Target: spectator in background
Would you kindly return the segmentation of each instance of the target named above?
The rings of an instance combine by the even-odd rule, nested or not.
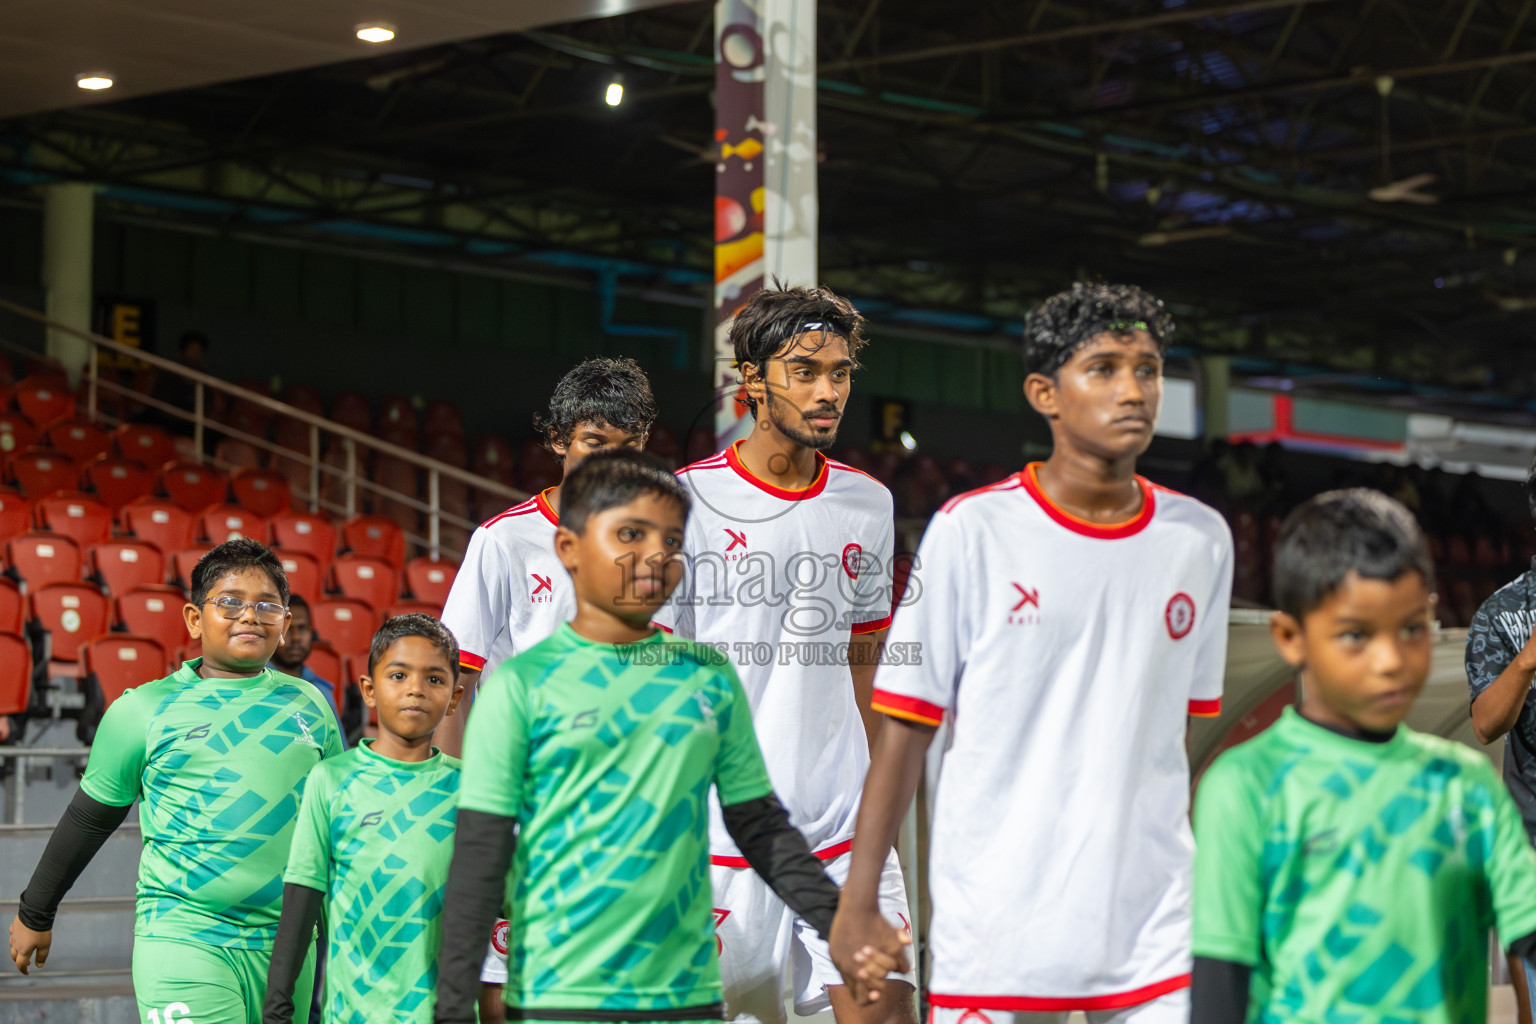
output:
[[[297,594],[291,594],[289,602],[289,610],[292,617],[291,623],[282,643],[271,657],[271,666],[279,671],[311,683],[322,693],[345,731],[340,709],[342,696],[334,683],[321,677],[305,664],[317,638],[313,628],[311,612],[306,600]]]
[[[195,384],[186,378],[170,372],[159,372],[156,377],[151,394],[155,400],[191,413],[195,405]],[[202,332],[189,331],[182,334],[178,347],[178,361],[189,369],[205,373],[208,339]],[[150,408],[146,420],[164,427],[171,432],[190,436],[194,433],[192,422],[158,408]]]

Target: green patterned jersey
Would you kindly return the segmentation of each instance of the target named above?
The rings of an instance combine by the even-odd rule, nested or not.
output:
[[[1253,966],[1248,1021],[1296,1024],[1481,1024],[1486,1020],[1488,929],[1496,925],[1505,945],[1536,930],[1536,858],[1515,806],[1486,758],[1453,743],[1400,727],[1392,740],[1378,744],[1348,738],[1312,724],[1288,708],[1276,726],[1219,757],[1199,786],[1195,817],[1194,954]]]
[[[535,1018],[539,1009],[663,1012],[720,1003],[721,988],[714,936],[708,850],[708,793],[713,784],[726,805],[764,797],[772,791],[751,724],[749,702],[725,656],[708,647],[655,635],[637,644],[618,646],[587,641],[566,624],[546,640],[504,663],[483,683],[467,728],[461,808],[517,818],[520,834],[507,892],[511,925],[505,1002]]]
[[[270,669],[249,679],[200,679],[197,674],[202,658],[190,660],[172,675],[128,690],[107,709],[95,738],[81,787],[89,797],[113,806],[126,806],[138,799],[144,848],[140,858],[135,935],[148,938],[175,939],[244,950],[271,950],[280,914],[282,879],[307,774],[323,758],[339,755],[344,750],[336,720],[316,687]]]
[[[452,853],[460,777],[460,760],[438,752],[423,762],[401,762],[376,754],[367,738],[359,746],[314,768],[307,782],[284,881],[325,892],[328,945],[324,999],[326,1024],[430,1024],[434,1008],[444,889]]]

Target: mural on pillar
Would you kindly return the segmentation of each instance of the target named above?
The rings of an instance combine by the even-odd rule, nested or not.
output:
[[[717,396],[715,434],[721,447],[744,435],[751,424],[738,400],[739,380],[727,334],[729,321],[772,274],[789,283],[814,283],[816,276],[814,0],[716,0],[716,78],[715,319],[714,370]]]

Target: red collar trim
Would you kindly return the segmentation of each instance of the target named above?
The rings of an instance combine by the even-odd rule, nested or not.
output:
[[[550,487],[538,493],[534,499],[535,506],[546,518],[553,525],[559,526],[559,516],[550,504],[546,496],[554,488]]]
[[[811,485],[803,489],[797,490],[785,489],[764,481],[753,474],[740,460],[737,449],[743,442],[738,440],[725,450],[724,454],[727,462],[738,475],[769,495],[785,500],[793,501],[804,500],[816,497],[824,490],[829,476],[828,461],[821,453],[817,452],[816,457],[819,469],[817,474]]]
[[[1042,463],[1030,463],[1019,475],[1024,488],[1046,513],[1056,523],[1078,534],[1097,539],[1120,539],[1132,536],[1142,531],[1152,520],[1155,510],[1154,490],[1150,482],[1138,475],[1135,479],[1142,492],[1143,502],[1141,511],[1131,519],[1120,523],[1110,524],[1093,523],[1073,515],[1055,504],[1045,493],[1038,480],[1038,470]]]

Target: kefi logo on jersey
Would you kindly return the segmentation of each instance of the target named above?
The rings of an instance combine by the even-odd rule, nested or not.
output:
[[[535,573],[529,573],[535,583],[530,595],[530,602],[535,603],[549,603],[553,600],[552,577]]]
[[[1165,611],[1165,621],[1170,637],[1174,640],[1179,640],[1187,636],[1192,629],[1196,618],[1196,607],[1191,597],[1181,592],[1175,594],[1170,600]]]
[[[858,543],[849,543],[843,549],[841,559],[842,568],[849,578],[857,580],[862,564],[862,549]]]
[[[1010,609],[1008,621],[1010,625],[1034,625],[1040,623],[1040,595],[1038,586],[1028,588],[1017,582],[1012,582],[1015,600]]]

